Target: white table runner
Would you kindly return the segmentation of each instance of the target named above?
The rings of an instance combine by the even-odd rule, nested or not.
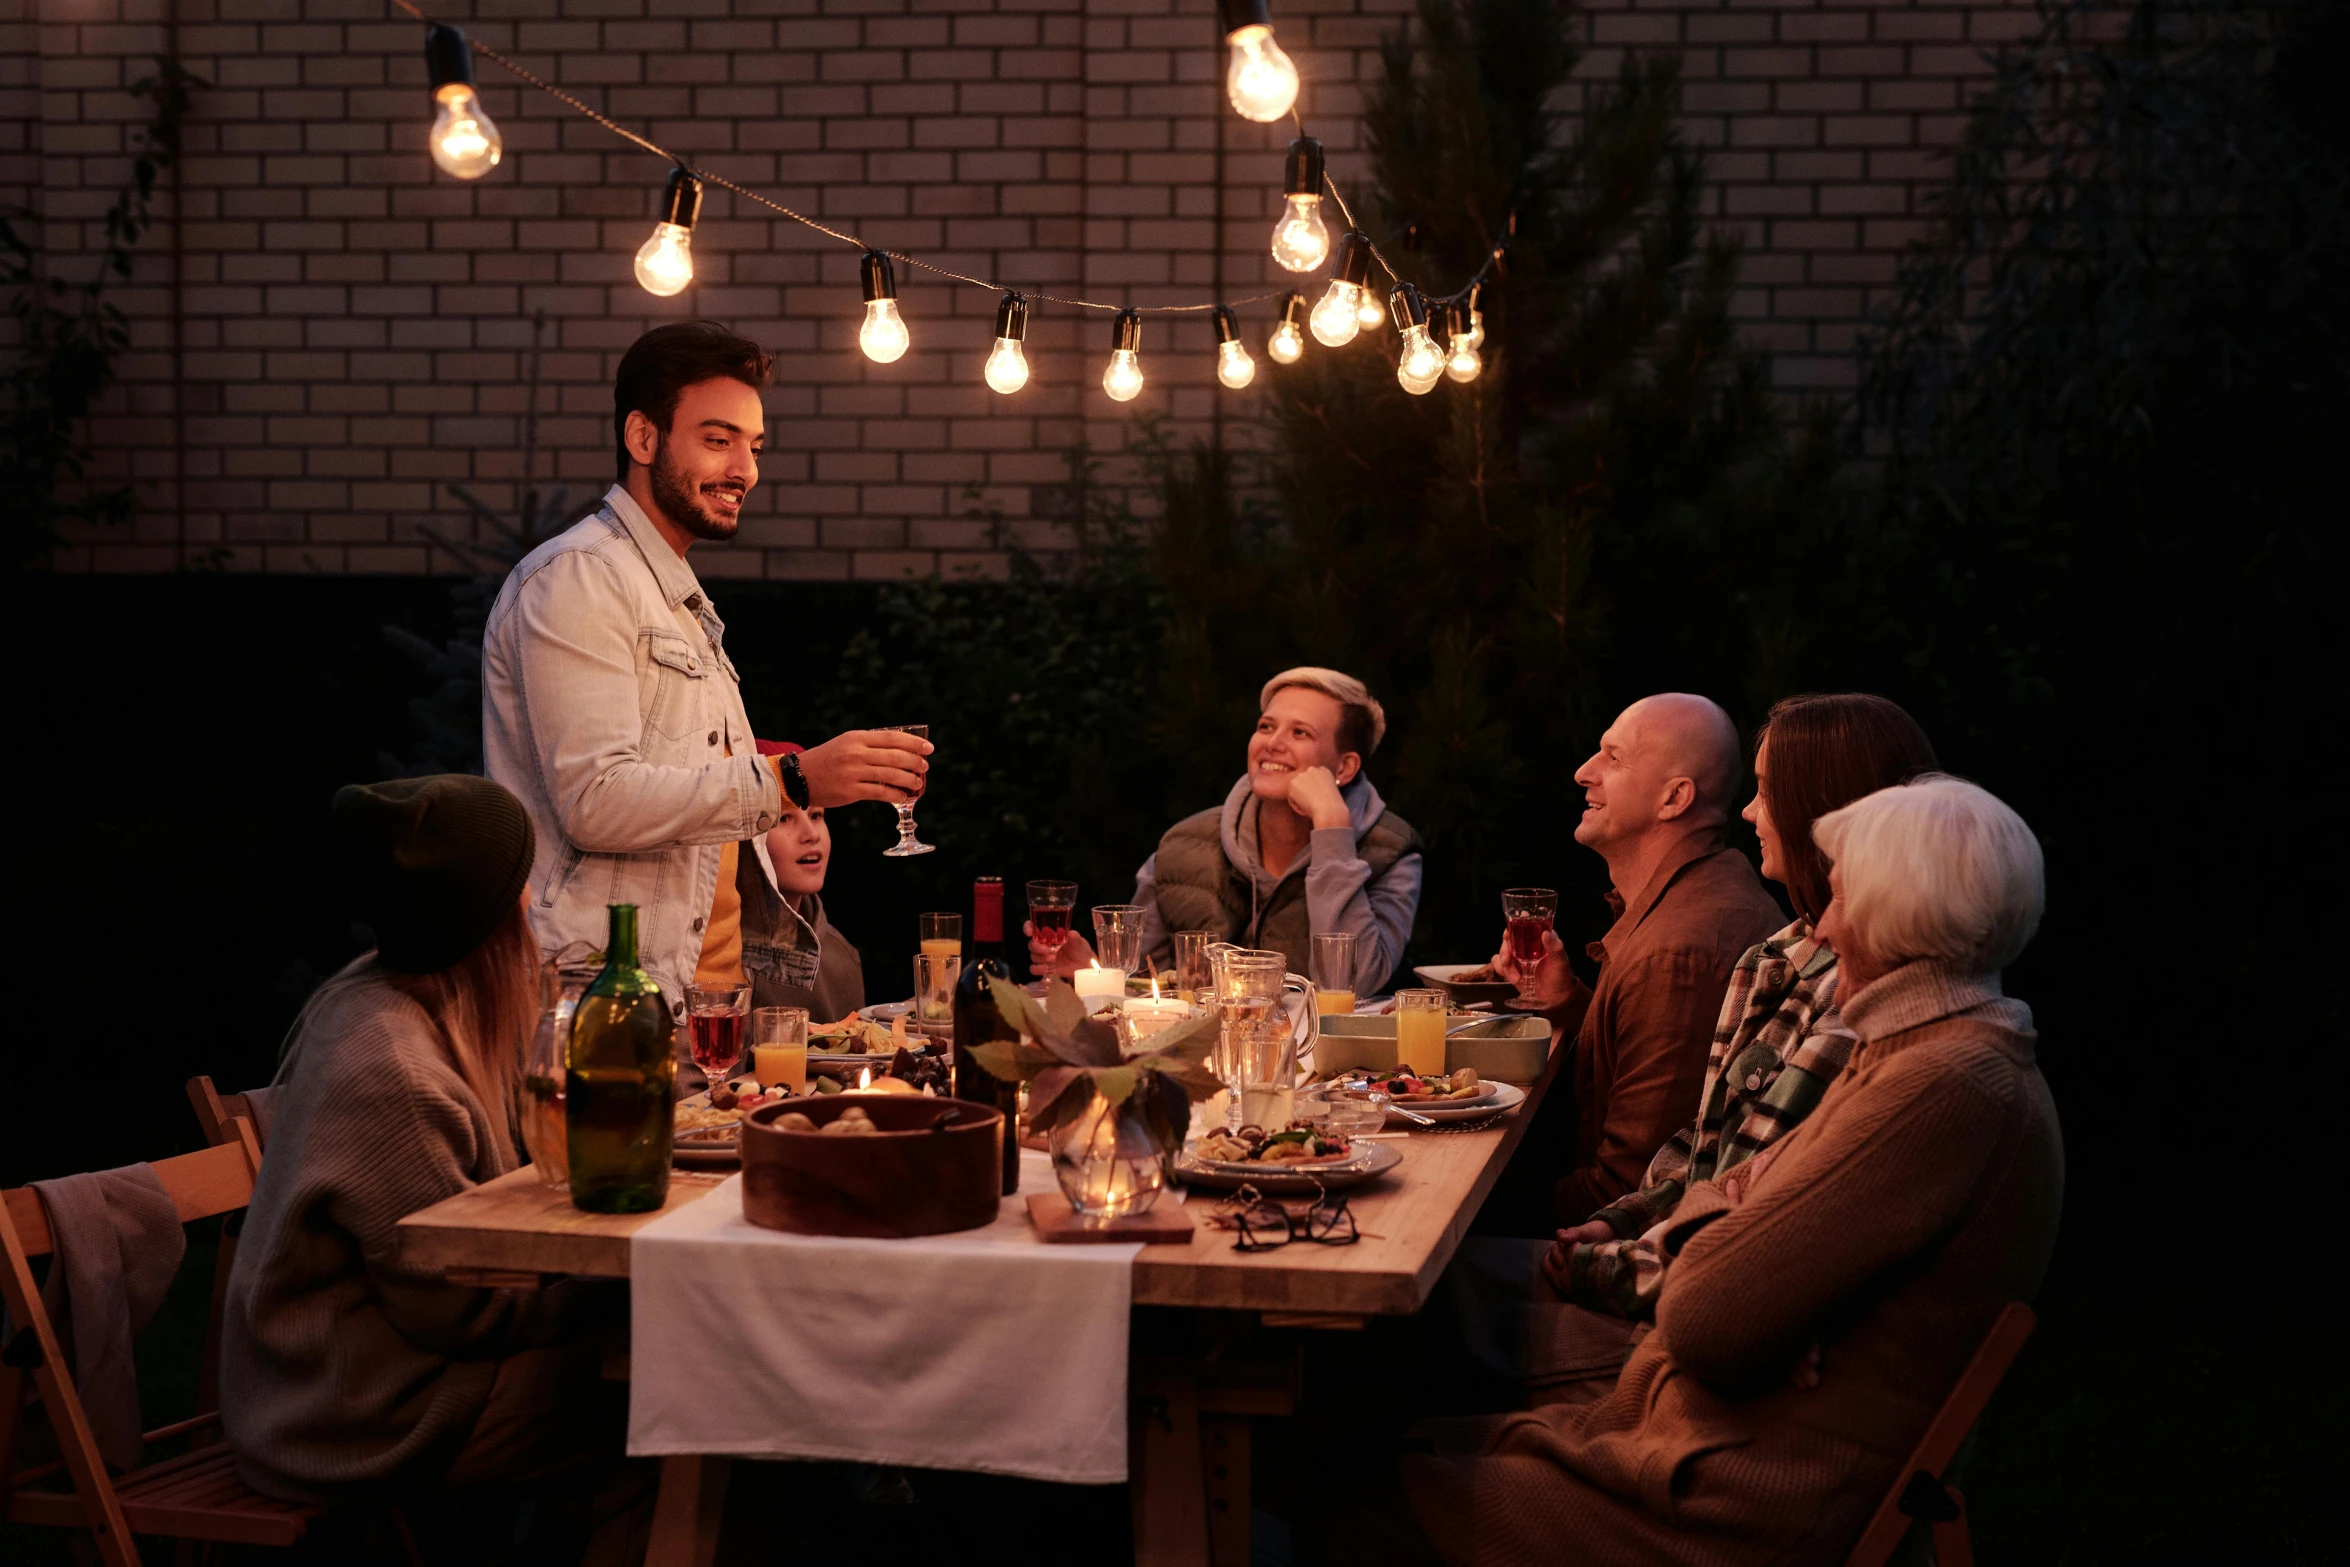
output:
[[[844,1460],[997,1473],[1066,1483],[1111,1484],[1127,1478],[1127,1383],[1132,1264],[1140,1245],[1047,1245],[1035,1240],[1023,1199],[1055,1186],[1045,1155],[1024,1152],[1020,1196],[1005,1199],[993,1225],[957,1234],[905,1240],[802,1236],[755,1227],[742,1218],[740,1177],[636,1232],[631,1247],[632,1325],[629,1453],[639,1455],[691,1454]]]

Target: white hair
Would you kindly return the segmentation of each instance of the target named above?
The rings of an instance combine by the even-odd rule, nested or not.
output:
[[[1260,695],[1260,713],[1269,706],[1276,693],[1285,688],[1300,687],[1320,692],[1354,712],[1350,713],[1367,738],[1358,749],[1365,758],[1376,751],[1384,736],[1386,724],[1383,708],[1361,680],[1333,669],[1303,665],[1280,673],[1266,683]]]
[[[1973,973],[1997,973],[2018,955],[2036,931],[2045,904],[2043,854],[2035,835],[2011,808],[1976,784],[1935,772],[1873,793],[1814,821],[1813,839],[1839,872],[1841,915],[1859,942],[1884,960],[1936,959]]]

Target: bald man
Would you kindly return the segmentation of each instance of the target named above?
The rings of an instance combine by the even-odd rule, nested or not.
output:
[[[1637,1187],[1655,1151],[1695,1114],[1719,1010],[1735,963],[1748,948],[1778,930],[1787,920],[1744,855],[1725,846],[1725,829],[1744,770],[1736,727],[1720,706],[1701,696],[1670,692],[1633,703],[1604,732],[1597,751],[1574,775],[1586,798],[1574,837],[1608,862],[1614,925],[1587,953],[1600,965],[1597,985],[1586,988],[1572,970],[1556,933],[1546,933],[1546,954],[1531,978],[1548,1018],[1577,1035],[1571,1073],[1577,1125],[1570,1166],[1553,1186],[1553,1206],[1562,1223],[1575,1224]],[[1514,981],[1520,977],[1505,949],[1494,968]]]

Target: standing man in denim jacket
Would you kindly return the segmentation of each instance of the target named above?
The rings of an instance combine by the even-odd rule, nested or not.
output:
[[[528,910],[542,952],[604,944],[609,903],[638,905],[641,962],[680,1008],[687,984],[742,984],[745,929],[760,938],[786,917],[763,840],[790,802],[802,806],[910,798],[932,746],[893,730],[852,731],[797,755],[761,757],[723,641],[724,626],[685,558],[694,541],[734,536],[766,434],[760,395],[772,372],[771,354],[711,322],[669,324],[646,333],[623,355],[614,384],[619,476],[599,511],[531,553],[509,575],[486,623],[483,654],[484,739],[489,774],[523,801],[538,835]]]

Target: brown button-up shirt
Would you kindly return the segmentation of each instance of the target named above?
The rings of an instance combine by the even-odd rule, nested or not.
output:
[[[1582,1008],[1572,1065],[1577,1131],[1572,1167],[1553,1187],[1554,1206],[1563,1223],[1577,1224],[1637,1187],[1654,1153],[1696,1113],[1714,1028],[1733,968],[1745,950],[1780,929],[1786,919],[1743,854],[1725,847],[1721,831],[1708,829],[1686,838],[1629,904],[1612,888],[1607,901],[1618,917],[1606,936],[1586,949],[1601,966],[1596,986],[1552,1016],[1561,1027],[1574,1026],[1576,1006]]]

